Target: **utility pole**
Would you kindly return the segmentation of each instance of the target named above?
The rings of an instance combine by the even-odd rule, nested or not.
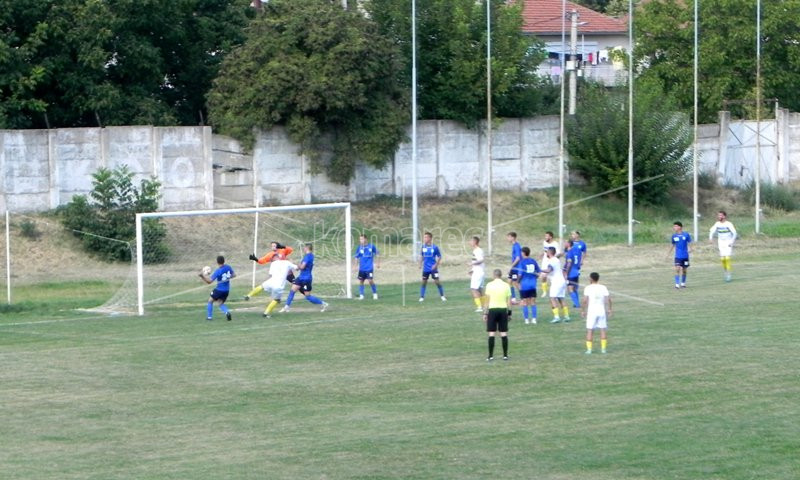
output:
[[[567,69],[570,72],[569,77],[569,100],[568,111],[569,115],[574,115],[576,111],[577,79],[577,38],[578,14],[576,10],[572,10],[569,15],[570,15],[571,30],[570,31],[570,61],[568,62]]]

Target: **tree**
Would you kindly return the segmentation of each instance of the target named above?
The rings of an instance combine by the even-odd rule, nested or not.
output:
[[[699,95],[700,121],[715,121],[718,111],[723,109],[725,100],[755,99],[756,71],[756,15],[755,2],[748,0],[704,0],[699,3],[700,31],[698,91]],[[668,0],[654,0],[643,5],[635,23],[637,43],[635,52],[644,78],[661,85],[664,90],[675,95],[682,109],[691,111],[693,104],[693,2],[676,2]],[[800,17],[800,0],[781,0],[777,1],[762,1],[762,98],[778,97],[780,104],[793,110],[800,110],[800,97],[796,93],[796,87],[800,82],[800,34],[796,19]]]
[[[425,119],[452,119],[471,127],[486,117],[486,5],[484,1],[466,0],[417,0],[418,117]],[[522,35],[521,1],[511,5],[502,0],[492,0],[491,16],[492,26],[492,102],[494,113],[500,116],[525,116],[556,111],[552,93],[555,89],[544,79],[536,75],[536,69],[546,56],[541,43],[533,37]],[[411,66],[411,0],[368,0],[363,4],[383,33],[403,49],[404,68],[399,81],[410,90]]]
[[[657,178],[634,187],[635,200],[647,203],[657,203],[669,196],[671,187],[684,180],[691,166],[691,156],[687,154],[692,138],[687,117],[675,108],[675,103],[655,87],[644,82],[638,82],[635,87],[634,110],[634,179],[638,180],[661,175]],[[599,192],[627,185],[628,181],[628,97],[626,92],[617,90],[607,90],[600,86],[588,85],[581,92],[579,112],[567,122],[567,146],[570,169],[582,174]]]
[[[377,31],[374,22],[355,9],[344,10],[339,3],[326,0],[271,0],[248,30],[246,42],[227,57],[209,95],[210,119],[219,132],[234,136],[249,146],[254,145],[254,129],[269,129],[276,125],[285,125],[290,137],[312,161],[314,171],[325,171],[331,180],[345,184],[352,178],[357,159],[377,168],[385,166],[404,137],[408,118],[407,95],[397,81],[401,67],[399,50]]]
[[[160,184],[155,178],[142,180],[138,189],[133,184],[134,175],[126,165],[113,170],[101,168],[93,174],[93,189],[89,196],[77,195],[66,205],[59,209],[62,221],[81,241],[86,251],[109,261],[131,261],[130,243],[136,239],[135,222],[135,214],[157,211],[160,194]],[[143,253],[144,262],[149,263],[165,259],[168,252],[162,241],[166,235],[166,229],[158,219],[145,219],[142,226],[145,236],[156,241],[148,242]]]
[[[0,0],[0,125],[9,128],[37,128],[143,124],[168,125],[201,123],[205,116],[205,97],[224,55],[243,38],[243,28],[251,11],[248,0],[184,0],[176,1],[144,0]]]

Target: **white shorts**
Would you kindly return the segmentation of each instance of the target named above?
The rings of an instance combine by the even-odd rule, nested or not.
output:
[[[722,242],[718,243],[719,253],[720,251],[720,257],[728,257],[732,256],[732,251],[733,245],[729,242],[727,241],[723,243]]]
[[[553,282],[551,281],[549,289],[549,296],[552,298],[564,298],[566,295],[566,288],[567,284],[566,281],[558,281]]]
[[[477,290],[481,289],[483,285],[484,277],[484,272],[480,271],[474,271],[471,275],[470,285],[470,289]]]
[[[276,300],[280,299],[283,293],[283,287],[277,287],[268,283],[268,281],[262,282],[262,289],[272,298]]]
[[[588,311],[586,318],[586,330],[601,329],[607,329],[607,317],[605,311]]]

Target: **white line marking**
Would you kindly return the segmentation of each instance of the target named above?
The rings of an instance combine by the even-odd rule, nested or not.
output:
[[[659,306],[665,306],[665,304],[658,302],[653,301],[630,295],[625,294],[617,291],[610,291],[610,293],[635,300],[645,303],[646,303]]]

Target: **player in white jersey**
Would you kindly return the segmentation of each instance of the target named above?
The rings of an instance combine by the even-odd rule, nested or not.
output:
[[[601,334],[601,353],[606,353],[607,343],[607,320],[612,314],[612,305],[609,291],[605,286],[599,283],[599,274],[593,271],[590,275],[590,284],[584,288],[584,297],[581,314],[586,320],[586,354],[592,354],[593,334],[594,329],[599,329]]]
[[[547,256],[541,267],[542,272],[547,275],[548,280],[550,284],[549,291],[550,301],[554,317],[550,323],[559,323],[562,319],[561,313],[565,322],[570,322],[568,307],[564,303],[564,298],[566,294],[567,281],[561,265],[560,259],[556,255],[556,251],[555,247],[549,247],[547,251]]]
[[[547,252],[550,247],[556,248],[556,257],[561,256],[560,244],[554,239],[554,235],[552,231],[547,231],[544,236],[543,245],[543,252],[540,264],[543,268],[547,260],[548,256]],[[541,282],[542,296],[546,296],[548,293],[548,288],[547,275],[545,274],[541,276]]]
[[[281,299],[284,289],[286,285],[289,272],[299,267],[286,259],[283,253],[276,254],[277,261],[273,259],[270,263],[269,274],[269,278],[245,296],[245,300],[249,300],[250,297],[262,291],[268,293],[272,299],[264,311],[263,316],[268,318]]]
[[[472,248],[472,258],[468,264],[469,268],[468,274],[471,276],[470,285],[470,289],[476,308],[475,312],[483,313],[482,296],[482,289],[485,276],[485,260],[483,251],[479,244],[480,240],[478,236],[473,236],[470,241],[470,245]]]
[[[725,211],[719,211],[717,215],[717,222],[711,227],[709,235],[709,242],[712,242],[715,234],[717,237],[718,245],[721,261],[724,271],[724,277],[726,282],[730,282],[732,278],[731,272],[732,268],[731,263],[732,249],[738,234],[733,224],[727,220],[727,215]]]

